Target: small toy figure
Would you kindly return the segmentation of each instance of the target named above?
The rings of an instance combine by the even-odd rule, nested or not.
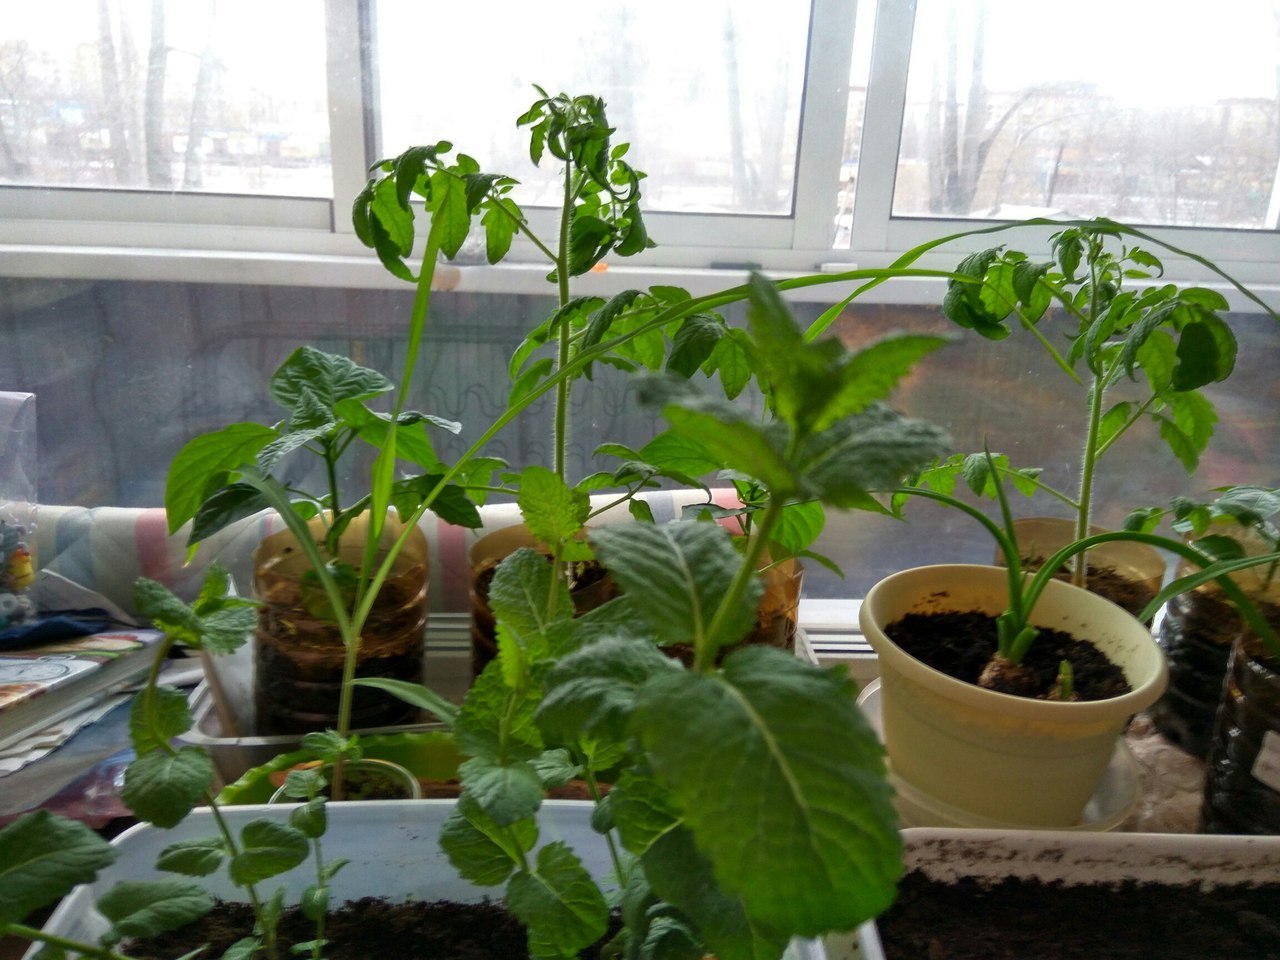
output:
[[[22,622],[30,617],[33,611],[31,600],[22,594],[34,583],[35,573],[31,551],[23,539],[26,533],[26,528],[0,520],[0,627]]]

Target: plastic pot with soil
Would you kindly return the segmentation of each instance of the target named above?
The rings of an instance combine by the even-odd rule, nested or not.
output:
[[[1157,636],[1168,658],[1170,679],[1168,691],[1151,707],[1150,714],[1161,733],[1188,753],[1204,758],[1208,753],[1234,643],[1244,627],[1240,615],[1216,582],[1210,582],[1174,597],[1166,605]],[[1238,571],[1230,576],[1273,628],[1280,632],[1280,578],[1269,566],[1261,566]],[[1230,536],[1242,543],[1247,554],[1259,554],[1274,548],[1246,531],[1235,531]],[[1178,577],[1194,571],[1185,560],[1178,567]]]
[[[264,539],[254,554],[254,593],[261,603],[254,635],[256,734],[287,734],[336,727],[346,651],[325,595],[316,582],[307,557],[290,531],[283,530]],[[356,665],[356,677],[382,677],[421,683],[427,618],[428,544],[421,530],[415,527],[382,587],[363,630]],[[379,690],[360,686],[354,693],[351,726],[357,729],[391,726],[418,720],[418,710]],[[361,562],[368,517],[362,514],[345,530],[337,559],[354,576]],[[403,528],[390,517],[383,529],[381,550],[386,552]],[[322,528],[316,519],[309,526],[319,538]]]
[[[979,676],[995,647],[994,617],[1008,608],[1007,571],[993,566],[943,565],[907,570],[884,579],[869,591],[860,611],[861,629],[879,656],[881,720],[891,773],[922,797],[933,798],[978,819],[1028,827],[1075,827],[1110,765],[1129,718],[1152,703],[1165,688],[1167,674],[1163,655],[1144,625],[1103,598],[1060,581],[1049,580],[1030,616],[1042,633],[1028,655],[1032,672],[1042,675],[1044,690],[1010,693],[978,685]],[[912,653],[894,639],[906,621],[920,620],[936,628],[937,657],[916,645]],[[1071,659],[1075,668],[1075,700],[1052,699],[1061,659]],[[956,639],[945,632],[961,621],[967,628],[975,620],[985,623],[985,635]]]
[[[1233,644],[1216,722],[1207,752],[1207,769],[1201,828],[1206,833],[1243,834],[1280,834],[1280,660],[1256,639],[1245,633]]]

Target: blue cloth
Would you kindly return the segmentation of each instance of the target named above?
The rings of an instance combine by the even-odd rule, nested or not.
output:
[[[63,611],[45,615],[28,622],[0,630],[0,651],[32,645],[59,641],[106,631],[112,627],[112,620],[106,611],[101,609],[89,609],[77,611]]]

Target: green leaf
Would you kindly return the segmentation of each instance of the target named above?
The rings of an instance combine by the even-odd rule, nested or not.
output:
[[[574,746],[585,737],[612,743],[624,742],[631,711],[639,688],[657,672],[680,669],[677,663],[647,642],[609,635],[559,659],[544,679],[545,692],[535,718],[547,743]]]
[[[311,840],[322,838],[327,828],[327,821],[326,802],[323,797],[316,796],[310,799],[294,808],[290,813],[289,825]]]
[[[608,794],[615,825],[625,849],[642,857],[665,835],[681,827],[681,814],[670,792],[650,776],[646,776],[635,769],[627,769]]]
[[[465,793],[443,824],[440,836],[440,845],[453,865],[465,879],[483,886],[493,886],[505,882],[526,853],[532,849],[537,840],[538,832],[535,821],[531,819],[501,828]]]
[[[544,795],[541,778],[532,764],[524,760],[503,763],[484,757],[474,757],[461,764],[459,771],[463,785],[477,803],[498,826],[507,826],[533,816],[540,806]]]
[[[359,365],[343,355],[326,353],[310,346],[301,346],[273,373],[270,383],[271,396],[283,408],[293,411],[315,403],[328,415],[326,419],[337,420],[336,405],[343,400],[365,400],[394,390],[394,384],[378,371]],[[311,425],[305,422],[294,426],[305,428]]]
[[[673,339],[672,349],[666,364],[667,370],[686,378],[692,377],[709,359],[718,343],[725,333],[725,324],[717,317],[705,314],[694,314],[682,322]]]
[[[167,687],[150,687],[132,700],[130,711],[130,735],[136,754],[142,756],[160,748],[179,735],[191,729],[193,721],[185,693],[177,688]]]
[[[365,677],[353,679],[354,685],[378,689],[391,694],[404,702],[429,712],[442,722],[451,725],[458,714],[458,706],[424,685],[389,678],[375,677]]]
[[[214,908],[214,899],[199,885],[170,881],[121,881],[97,899],[97,909],[112,923],[112,930],[105,942],[112,943],[131,937],[149,937],[173,930],[202,917]]]
[[[1194,472],[1202,455],[1213,435],[1218,418],[1213,404],[1197,390],[1167,395],[1165,400],[1171,416],[1156,416],[1160,426],[1160,435],[1188,472]]]
[[[258,937],[245,937],[235,942],[222,956],[221,960],[253,960],[262,945]]]
[[[299,904],[299,908],[304,917],[314,922],[323,919],[327,914],[330,903],[330,892],[328,887],[317,884],[311,884],[304,890]],[[305,947],[309,948],[311,944],[307,943]]]
[[[825,511],[821,503],[817,500],[790,504],[784,507],[771,535],[771,557],[775,561],[799,554],[816,541],[825,527]]]
[[[658,434],[639,451],[640,459],[667,474],[678,474],[694,477],[704,476],[718,470],[721,463],[699,442],[669,429]]]
[[[536,866],[533,871],[520,871],[512,878],[507,891],[507,907],[529,928],[529,951],[535,957],[561,957],[572,956],[604,935],[608,917],[608,906],[601,892],[579,860],[564,843],[557,841],[538,850]]]
[[[879,740],[853,702],[854,688],[842,669],[821,670],[773,648],[747,647],[731,653],[719,675],[679,673],[657,675],[641,692],[633,716],[633,732],[640,737],[656,779],[671,792],[701,852],[711,861],[716,879],[725,891],[741,898],[751,918],[769,928],[813,936],[830,929],[852,929],[889,905],[901,867],[901,847]],[[824,880],[796,898],[794,877],[816,874]],[[709,789],[710,784],[733,783],[733,790]],[[739,829],[744,822],[754,825],[748,838]]]
[[[116,849],[82,823],[53,815],[44,809],[22,815],[0,830],[0,924],[21,922],[34,910],[54,902],[79,884],[91,882],[100,870],[111,864],[117,857]]]
[[[187,522],[194,518],[203,501],[225,483],[229,474],[252,465],[260,450],[281,435],[273,428],[251,423],[239,423],[195,438],[185,444],[171,462],[166,482],[165,503],[169,533],[174,534]]]
[[[507,686],[504,680],[502,663],[494,661],[485,668],[468,689],[455,724],[455,734],[459,751],[470,757],[504,758],[508,760],[531,759],[542,752],[544,745],[532,718],[538,700],[527,691],[518,693]]]
[[[308,856],[310,849],[307,836],[294,827],[276,821],[261,819],[248,822],[241,832],[241,852],[230,861],[230,876],[237,885],[256,884],[285,872],[302,863]]]
[[[752,627],[762,586],[755,580],[742,603],[726,617],[719,634],[710,635],[711,621],[722,598],[726,595],[741,563],[727,531],[717,525],[692,522],[678,522],[657,526],[630,524],[597,530],[591,538],[601,560],[626,593],[645,600],[634,608],[664,643],[692,643],[699,648],[708,644],[713,650],[740,639]]]
[[[830,397],[821,416],[814,419],[810,429],[822,430],[851,415],[863,413],[875,402],[886,399],[903,378],[911,373],[917,361],[951,341],[946,337],[914,334],[897,334],[883,339],[849,356],[839,368],[839,390]]]
[[[222,837],[207,837],[176,842],[164,848],[157,859],[157,869],[190,876],[208,876],[218,869],[229,852]]]
[[[211,760],[202,749],[187,745],[174,754],[157,750],[139,757],[126,768],[121,798],[139,819],[166,828],[176,826],[206,795],[212,783],[214,772]]]
[[[717,341],[708,360],[708,372],[719,375],[725,396],[731,400],[737,398],[750,382],[754,372],[748,353],[744,331],[730,328]]]
[[[513,201],[504,198],[488,201],[483,206],[484,211],[481,221],[486,236],[486,256],[488,263],[495,264],[501,261],[509,251],[514,237],[523,218]]]
[[[782,955],[789,937],[783,933],[770,929],[749,915],[741,897],[718,887],[711,865],[698,849],[689,831],[677,828],[665,832],[650,845],[642,859],[646,875],[657,895],[677,908],[690,919],[707,948],[720,960],[772,960]]]
[[[552,582],[553,570],[545,555],[528,548],[522,548],[503,560],[497,569],[490,587],[490,605],[498,621],[521,636],[526,637],[541,633],[555,620],[566,619],[573,613],[567,586],[562,581]],[[557,592],[556,614],[548,618],[548,599],[553,589]]]
[[[539,540],[553,547],[562,541],[572,539],[584,526],[590,513],[590,498],[585,492],[568,486],[563,479],[544,467],[530,466],[522,472],[518,500],[522,516],[530,530]]]
[[[1188,323],[1181,331],[1177,346],[1177,363],[1172,374],[1173,389],[1180,391],[1194,390],[1205,385],[1227,379],[1233,370],[1236,356],[1236,341],[1228,326],[1215,316],[1205,314],[1203,318]]]

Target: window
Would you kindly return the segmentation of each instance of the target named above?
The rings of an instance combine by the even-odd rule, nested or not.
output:
[[[520,181],[535,225],[548,219],[546,175],[530,167],[515,119],[535,97],[533,86],[601,94],[645,181],[648,226],[659,247],[583,280],[579,292],[605,292],[657,282],[719,288],[747,263],[785,272],[883,265],[920,242],[991,220],[1032,214],[1117,216],[1206,255],[1278,302],[1280,231],[1280,0],[1243,0],[1210,12],[1193,0],[1150,6],[1083,0],[1066,12],[1000,0],[751,0],[422,4],[399,0],[70,0],[10,10],[0,45],[0,387],[38,394],[43,501],[150,506],[160,501],[166,464],[187,437],[234,419],[273,417],[265,376],[299,341],[351,351],[373,366],[394,371],[410,295],[353,237],[347,211],[374,158],[442,138]],[[550,309],[544,268],[530,245],[501,267],[462,265],[452,292],[438,294],[437,350],[418,406],[470,425],[487,422],[503,400],[510,349]],[[959,448],[973,449],[1032,418],[1041,441],[1069,432],[1074,417],[1031,353],[964,337],[903,385],[902,404],[951,426]],[[1271,370],[1280,345],[1275,324],[1237,301],[1241,367],[1214,395],[1223,421],[1199,482],[1277,482],[1280,404]],[[813,569],[809,595],[855,595],[905,557],[985,560],[990,549],[962,517],[938,516],[938,530],[855,514],[832,522],[820,547],[846,567],[845,582]],[[887,284],[841,319],[836,332],[851,342],[894,328],[944,330],[936,282]],[[636,412],[623,382],[604,379],[578,396],[580,435],[642,440],[653,423]],[[1127,506],[1159,500],[1188,482],[1153,449],[1116,498]],[[504,433],[498,453],[520,463],[542,459],[546,437],[533,425]],[[1029,443],[1016,459],[1067,472],[1075,453]],[[928,266],[953,267],[965,250],[1001,241],[976,237],[925,258]],[[805,318],[827,306],[830,289],[814,286],[795,298]],[[1173,279],[1198,278],[1199,266],[1168,262]],[[590,445],[580,439],[576,463],[586,472]],[[161,92],[148,64],[164,64]],[[1043,244],[1047,230],[1016,245]]]

